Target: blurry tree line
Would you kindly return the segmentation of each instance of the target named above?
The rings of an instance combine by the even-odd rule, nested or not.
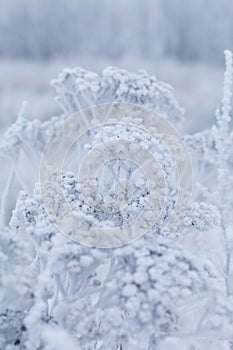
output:
[[[112,58],[117,58],[128,55],[134,55],[142,58],[173,57],[183,61],[202,60],[216,62],[222,58],[222,51],[226,48],[232,48],[233,38],[233,11],[232,0],[116,0],[8,0],[1,0],[0,19],[0,55],[6,57],[46,59],[67,55],[69,56],[81,54],[94,55],[99,55]]]

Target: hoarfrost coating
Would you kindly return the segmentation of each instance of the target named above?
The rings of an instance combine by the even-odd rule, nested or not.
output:
[[[169,232],[175,229],[184,215],[191,197],[192,185],[192,169],[189,156],[180,136],[172,125],[163,117],[154,111],[135,104],[117,103],[99,105],[82,111],[67,119],[55,132],[46,144],[42,157],[40,171],[40,181],[43,198],[48,215],[60,231],[72,239],[84,245],[105,248],[118,246],[134,241],[160,223],[160,229]],[[78,181],[80,193],[82,200],[82,208],[88,207],[88,215],[85,220],[77,210],[75,216],[65,199],[59,178],[64,162],[69,157],[69,161],[78,173]],[[96,190],[103,182],[108,191]],[[95,223],[97,214],[102,222],[101,226]],[[108,167],[109,175],[99,169]],[[73,147],[73,157],[67,153]],[[143,186],[138,194],[140,181]],[[88,144],[88,153],[85,155],[85,148]],[[108,220],[108,224],[104,223],[104,216]],[[128,193],[131,185],[132,194]],[[109,227],[112,215],[113,221]]]
[[[233,204],[232,193],[233,141],[230,111],[232,84],[232,52],[226,51],[226,73],[224,79],[223,98],[217,111],[215,124],[211,129],[192,135],[182,135],[182,122],[179,126],[182,139],[191,155],[194,172],[194,188],[193,197],[185,216],[179,227],[169,234],[160,226],[170,214],[168,207],[161,219],[147,234],[131,244],[113,249],[99,249],[85,247],[73,242],[60,233],[47,214],[38,180],[38,172],[42,151],[51,134],[73,113],[100,102],[97,96],[104,96],[104,102],[121,102],[134,103],[167,113],[168,120],[173,123],[184,115],[174,96],[171,88],[144,73],[133,74],[113,68],[107,69],[108,74],[97,75],[80,69],[65,71],[55,82],[59,103],[63,106],[61,114],[45,122],[27,120],[24,109],[19,118],[6,134],[1,145],[1,151],[12,160],[11,175],[1,202],[2,217],[0,243],[0,345],[1,349],[37,350],[82,349],[86,350],[127,349],[163,349],[179,348],[205,350],[231,349],[233,338],[233,309],[232,305],[233,285],[232,252],[233,232],[231,215]],[[83,219],[88,217],[101,227],[102,220],[107,227],[122,224],[122,218],[108,212],[103,216],[90,210],[90,206],[83,203],[80,184],[72,167],[67,158],[60,180],[64,195],[72,210],[81,213]],[[174,187],[176,177],[170,176],[174,166],[164,149],[157,155],[169,185],[166,199],[171,201],[176,193]],[[113,191],[108,184],[115,179],[114,166],[110,161],[101,174],[100,190],[111,203]],[[135,195],[136,200],[131,214],[137,213],[137,199],[143,207],[144,183],[144,174],[139,172],[135,183],[138,193],[129,188],[130,195]],[[117,175],[127,174],[129,164],[123,161],[114,165],[122,170]],[[85,152],[92,150],[92,142],[85,142]],[[106,135],[114,130],[106,128]],[[118,90],[123,78],[124,86]],[[51,198],[57,195],[51,191]]]

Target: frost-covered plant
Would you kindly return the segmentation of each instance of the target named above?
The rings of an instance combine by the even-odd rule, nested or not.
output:
[[[197,188],[197,192],[196,196],[215,205],[220,213],[220,229],[226,257],[225,264],[225,278],[227,291],[228,295],[232,293],[232,283],[233,273],[232,269],[233,227],[231,217],[232,217],[233,199],[231,191],[233,184],[233,178],[232,174],[233,164],[233,130],[231,130],[231,114],[230,116],[232,101],[233,75],[233,53],[227,50],[225,52],[226,68],[223,87],[223,96],[220,107],[216,110],[216,123],[209,131],[205,131],[196,135],[188,136],[186,140],[194,159],[197,159],[195,169],[198,174],[197,178],[201,183]]]
[[[1,205],[1,215],[4,223],[9,223],[9,213],[13,208],[20,189],[24,189],[28,194],[32,194],[34,185],[38,180],[40,158],[44,147],[49,137],[60,124],[70,115],[83,109],[100,103],[117,101],[124,102],[138,103],[150,108],[155,109],[169,116],[170,121],[177,123],[182,120],[184,111],[179,105],[173,94],[173,90],[169,85],[159,81],[153,76],[149,76],[146,72],[130,73],[124,70],[112,67],[106,68],[100,76],[96,74],[85,70],[78,67],[74,69],[67,69],[62,72],[57,79],[52,82],[58,94],[56,98],[64,114],[54,117],[47,121],[43,122],[36,120],[31,121],[26,118],[25,103],[23,106],[16,123],[11,126],[4,136],[0,144],[0,155],[10,158],[12,166],[11,173],[2,198]]]
[[[197,263],[196,259],[179,247],[175,246],[171,247],[171,242],[162,240],[157,242],[141,240],[132,245],[113,252],[115,262],[111,268],[111,273],[98,300],[94,305],[95,317],[92,321],[92,327],[98,327],[94,335],[93,342],[97,340],[101,344],[99,349],[114,348],[115,343],[127,349],[138,347],[142,349],[152,349],[157,347],[163,338],[180,331],[180,322],[191,306],[190,299],[198,306],[198,299],[202,299],[204,294],[208,295],[208,290],[211,286],[210,279],[216,276],[208,265],[200,261]],[[101,322],[96,317],[96,313],[102,316]],[[88,332],[82,340],[84,345]]]
[[[136,103],[154,109],[167,115],[171,121],[176,123],[181,121],[184,113],[184,111],[179,105],[173,94],[173,90],[171,86],[160,81],[154,76],[149,76],[146,72],[142,70],[137,73],[129,73],[128,71],[114,67],[108,67],[104,69],[101,75],[96,74],[77,67],[74,69],[65,69],[52,83],[57,92],[57,100],[65,114],[69,115],[81,109],[102,103],[111,102],[123,102]]]
[[[165,240],[149,241],[142,239],[127,247],[114,250],[103,250],[83,248],[60,235],[48,221],[45,212],[42,208],[40,195],[36,191],[33,200],[22,194],[18,202],[11,224],[19,233],[26,232],[36,243],[39,261],[35,262],[35,268],[39,274],[35,295],[34,304],[25,320],[28,330],[28,338],[26,342],[27,347],[51,349],[54,339],[47,340],[48,329],[65,332],[66,336],[78,347],[85,349],[98,349],[115,348],[116,344],[124,348],[131,349],[140,341],[140,348],[145,349],[158,344],[160,340],[172,333],[180,331],[178,321],[195,301],[198,306],[198,301],[212,291],[212,286],[219,278],[209,263],[203,261],[185,252],[173,242]],[[191,305],[187,302],[192,299]]]
[[[210,176],[217,175],[219,171],[221,172],[223,168],[232,168],[233,162],[232,141],[233,143],[233,132],[231,129],[231,114],[230,116],[232,101],[232,87],[233,81],[232,74],[233,70],[232,65],[233,60],[231,51],[225,50],[226,70],[224,75],[223,96],[220,106],[216,111],[216,122],[210,130],[205,130],[196,134],[185,136],[185,140],[190,151],[195,159],[199,160],[197,169],[202,170],[199,174],[201,180],[202,178],[202,184],[209,184],[209,180],[213,180]],[[219,185],[225,185],[219,180]],[[216,168],[216,162],[218,166]]]
[[[113,348],[118,343],[130,350],[140,340],[142,349],[146,349],[171,333],[178,332],[179,308],[183,307],[182,314],[184,318],[184,306],[191,298],[194,303],[196,293],[199,299],[208,296],[208,291],[212,293],[212,284],[220,278],[207,263],[198,258],[199,262],[195,262],[195,258],[178,247],[175,242],[156,240],[146,241],[142,239],[128,247],[111,250],[103,250],[83,248],[60,235],[47,217],[40,194],[39,187],[36,187],[32,198],[21,192],[11,222],[11,227],[20,234],[26,233],[37,249],[37,258],[34,262],[34,267],[39,274],[35,296],[35,301],[25,322],[29,325],[27,345],[36,349],[43,345],[47,349],[43,329],[56,328],[65,330],[80,347],[89,349],[92,343],[93,349]],[[71,191],[75,183],[74,177],[70,174],[63,180],[68,186],[71,199],[75,199],[75,191]],[[194,211],[187,216],[186,224],[189,228],[188,217],[199,225],[203,220],[198,215],[197,204]],[[208,221],[210,226],[215,224],[211,218],[211,208],[206,207],[206,211],[210,213],[210,218],[204,217]]]
[[[222,106],[217,115],[217,125],[209,131],[184,137],[188,147],[192,152],[198,173],[203,176],[203,182],[197,186],[198,191],[180,227],[172,234],[164,232],[162,228],[175,197],[174,165],[169,161],[167,152],[157,143],[155,149],[163,168],[163,172],[168,183],[167,208],[147,237],[125,247],[107,250],[82,247],[63,236],[48,217],[37,181],[40,157],[45,144],[52,133],[70,114],[95,104],[115,101],[135,103],[166,113],[172,122],[181,121],[183,112],[174,98],[171,88],[142,72],[134,74],[115,68],[107,68],[100,76],[81,69],[65,70],[53,83],[58,94],[57,99],[64,113],[46,122],[25,120],[23,110],[15,125],[9,129],[1,145],[1,152],[10,157],[13,162],[12,175],[2,201],[2,211],[4,223],[8,223],[9,210],[20,188],[24,190],[20,193],[10,223],[10,229],[3,232],[0,254],[3,268],[0,276],[2,309],[0,324],[0,343],[3,348],[12,349],[14,345],[23,350],[57,350],[65,348],[91,350],[166,349],[166,339],[173,337],[179,338],[181,343],[185,337],[191,339],[190,349],[195,349],[194,337],[198,339],[198,349],[206,349],[206,339],[217,330],[216,340],[226,339],[229,350],[233,337],[229,330],[232,326],[231,307],[231,279],[230,264],[232,248],[230,218],[231,198],[229,194],[232,167],[231,154],[228,148],[233,139],[232,134],[228,129],[232,80],[232,53],[226,52],[227,65]],[[64,171],[60,180],[66,198],[72,209],[84,217],[88,223],[117,225],[128,218],[95,212],[84,203],[79,183],[72,173]],[[83,142],[82,151],[89,151],[97,142],[104,142],[108,137],[117,138],[119,134],[127,131],[106,127],[89,135],[89,143]],[[111,203],[116,170],[112,163],[103,172],[101,191]],[[136,192],[129,213],[142,209],[146,195],[143,178],[139,176],[139,181],[133,180]],[[151,140],[132,129],[127,135],[129,141],[137,134],[137,140],[149,148]],[[214,164],[218,164],[218,184],[209,180],[210,190],[206,189],[206,170],[216,174]],[[116,167],[127,174],[132,172],[124,162],[117,162]],[[56,193],[49,192],[50,199],[55,200]],[[11,332],[6,327],[6,318],[12,327]],[[14,262],[16,257],[23,266]],[[18,287],[11,281],[18,281]],[[12,307],[5,306],[10,301]],[[34,174],[27,169],[34,169]]]
[[[1,268],[0,275],[0,349],[25,349],[25,343],[27,331],[25,324],[25,318],[34,302],[36,274],[31,264],[36,254],[36,252],[32,244],[27,240],[8,229],[1,227],[0,244],[0,264]]]

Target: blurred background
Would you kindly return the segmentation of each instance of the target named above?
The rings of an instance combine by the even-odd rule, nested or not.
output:
[[[29,101],[27,112],[31,118],[45,119],[60,112],[54,101],[54,92],[49,83],[63,68],[78,66],[99,72],[107,65],[113,65],[133,71],[143,68],[160,79],[173,85],[177,99],[186,110],[186,127],[189,132],[199,130],[210,125],[214,117],[214,111],[220,100],[224,68],[224,59],[223,52],[225,48],[232,49],[233,43],[233,0],[92,0],[1,0],[0,21],[0,132],[2,133],[16,118],[23,100]]]

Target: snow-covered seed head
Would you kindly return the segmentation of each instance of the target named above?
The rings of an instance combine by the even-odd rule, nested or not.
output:
[[[125,70],[114,67],[106,67],[100,75],[78,67],[74,69],[65,69],[58,77],[51,82],[55,88],[57,93],[57,100],[63,111],[68,115],[77,112],[81,109],[102,103],[119,102],[137,103],[158,111],[167,115],[170,121],[176,123],[182,121],[183,117],[184,111],[179,105],[174,96],[173,90],[171,86],[162,82],[157,80],[155,76],[150,76],[144,70],[137,73],[131,73]]]
[[[166,240],[155,241],[140,240],[128,246],[115,249],[112,253],[115,258],[115,262],[105,286],[95,305],[85,305],[82,311],[86,316],[86,327],[82,328],[83,332],[82,338],[88,337],[87,332],[92,326],[92,331],[96,338],[104,341],[105,346],[107,341],[117,342],[117,339],[124,339],[127,345],[143,336],[144,341],[153,334],[159,337],[164,335],[168,336],[170,332],[179,331],[179,321],[185,318],[185,313],[190,314],[190,300],[193,300],[193,305],[203,302],[215,282],[216,274],[211,265],[207,264],[205,260],[201,259],[197,262],[196,257],[191,255],[180,247]],[[96,323],[97,315],[101,315],[101,324]],[[76,329],[80,329],[78,324]]]
[[[119,103],[111,103],[96,106],[82,111],[65,120],[56,130],[46,145],[43,153],[40,171],[40,181],[45,207],[50,218],[65,235],[78,242],[87,246],[107,248],[123,245],[137,239],[153,228],[158,223],[168,232],[176,228],[188,205],[192,189],[192,170],[189,156],[177,131],[165,118],[156,112],[137,104]],[[68,190],[71,196],[68,204],[62,186],[61,174],[64,161],[68,159],[67,168],[78,173],[78,179],[67,178],[65,192],[72,185],[75,191],[78,185],[78,198]],[[72,145],[73,154],[68,154]],[[125,73],[122,78],[121,74],[119,79],[125,79]]]

